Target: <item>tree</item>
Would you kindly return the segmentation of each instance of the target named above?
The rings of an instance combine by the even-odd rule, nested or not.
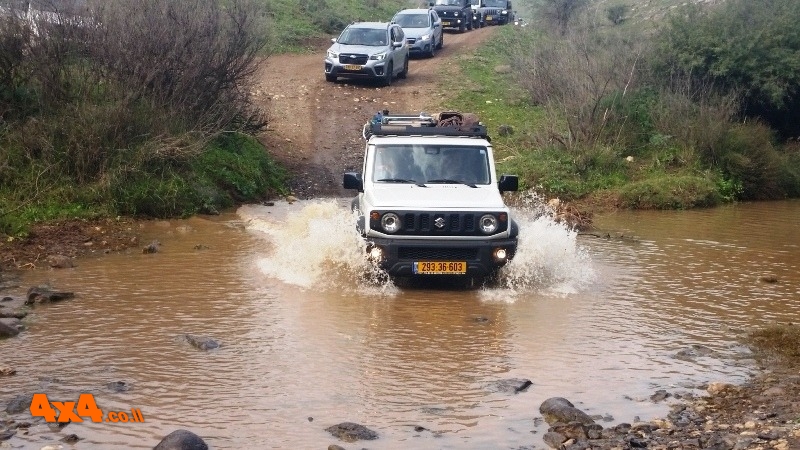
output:
[[[714,7],[692,6],[672,18],[659,37],[660,46],[658,70],[666,75],[687,74],[698,79],[710,79],[723,89],[736,90],[742,94],[743,114],[764,119],[787,137],[800,135],[800,26],[800,2],[793,0],[774,0],[759,2],[744,0],[730,0]]]

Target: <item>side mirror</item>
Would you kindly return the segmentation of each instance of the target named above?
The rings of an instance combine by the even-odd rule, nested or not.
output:
[[[400,48],[405,44],[402,42],[393,42],[392,45],[393,48]]]
[[[429,7],[433,7],[434,6],[434,2],[432,1],[431,1],[428,3]]]
[[[337,42],[337,38],[331,38],[331,43],[335,43]]]
[[[354,172],[348,172],[344,174],[343,181],[343,188],[348,189],[354,189],[359,192],[363,192],[363,181],[360,173]]]
[[[518,190],[519,183],[517,175],[509,175],[503,174],[500,178],[498,182],[498,187],[500,192],[514,191]]]

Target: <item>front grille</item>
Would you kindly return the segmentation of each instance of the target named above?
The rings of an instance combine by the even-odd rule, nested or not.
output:
[[[416,39],[414,38],[409,38],[406,40],[408,44],[414,44],[416,41]]]
[[[474,260],[478,259],[478,249],[474,248],[453,248],[431,247],[398,247],[398,258],[401,260],[441,260]]]
[[[364,54],[359,54],[343,53],[339,55],[339,62],[342,64],[354,64],[363,65],[367,63],[369,56]]]

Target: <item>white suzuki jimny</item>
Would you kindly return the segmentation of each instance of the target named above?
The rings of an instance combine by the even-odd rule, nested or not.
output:
[[[343,188],[357,190],[358,194],[351,205],[358,215],[357,227],[367,242],[367,257],[393,277],[452,275],[474,279],[494,276],[514,255],[517,247],[518,228],[502,198],[503,192],[518,190],[518,177],[504,174],[497,179],[492,147],[484,125],[472,119],[472,115],[446,111],[436,115],[390,115],[383,110],[364,126],[363,134],[366,142],[362,173],[352,172],[344,173]]]

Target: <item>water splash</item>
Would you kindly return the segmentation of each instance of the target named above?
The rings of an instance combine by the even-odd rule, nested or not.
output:
[[[588,251],[577,243],[577,231],[555,220],[555,212],[535,194],[531,194],[520,200],[518,205],[512,208],[512,214],[520,228],[517,252],[513,260],[501,270],[500,277],[495,287],[486,290],[485,297],[507,300],[513,299],[514,295],[507,295],[533,291],[558,295],[564,295],[579,292],[595,280],[595,272]]]
[[[365,257],[366,243],[354,226],[356,219],[349,209],[349,202],[343,198],[278,204],[271,207],[251,205],[240,208],[239,215],[246,221],[248,230],[264,234],[272,244],[272,251],[258,262],[259,269],[267,276],[304,288],[363,292],[367,289],[374,293],[391,294],[397,290],[383,272],[375,268]],[[507,299],[518,293],[535,290],[558,294],[566,294],[578,291],[594,278],[594,273],[588,253],[577,244],[577,232],[554,220],[552,211],[533,197],[513,209],[513,215],[520,228],[520,238],[516,256],[501,272],[498,283],[484,290],[485,296]]]
[[[240,208],[238,213],[247,223],[247,229],[265,234],[274,247],[270,254],[258,261],[258,267],[266,275],[292,285],[308,288],[334,289],[346,291],[372,289],[382,293],[389,293],[394,289],[384,273],[373,266],[365,257],[366,243],[355,228],[356,219],[342,200],[318,200],[276,204],[273,208],[250,205]]]

